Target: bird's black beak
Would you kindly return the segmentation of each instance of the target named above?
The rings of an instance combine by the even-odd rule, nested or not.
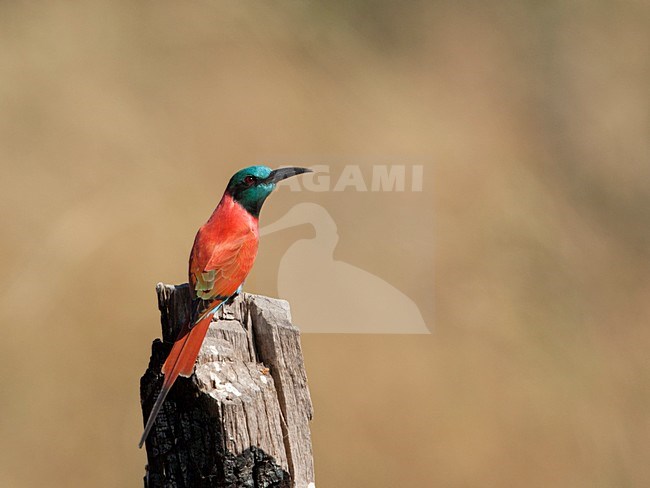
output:
[[[312,172],[312,170],[307,168],[295,167],[288,167],[274,170],[271,172],[268,178],[266,178],[265,182],[272,183],[277,183],[287,178],[297,175],[309,172]]]

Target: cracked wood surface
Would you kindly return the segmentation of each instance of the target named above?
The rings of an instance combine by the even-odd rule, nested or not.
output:
[[[172,389],[146,442],[148,462],[145,484],[147,488],[168,487],[285,487],[306,488],[315,486],[309,422],[312,416],[312,408],[300,344],[300,332],[291,322],[289,307],[286,301],[243,293],[221,311],[219,319],[211,324],[191,378],[179,378]],[[189,317],[189,290],[187,285],[176,286],[159,284],[157,288],[163,340],[154,340],[150,365],[141,380],[141,397],[144,420],[148,415],[162,382],[160,368],[182,324]]]

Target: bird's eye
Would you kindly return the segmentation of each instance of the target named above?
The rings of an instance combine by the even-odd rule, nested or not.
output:
[[[244,178],[244,183],[248,186],[252,186],[255,181],[255,177],[251,175],[249,175]]]

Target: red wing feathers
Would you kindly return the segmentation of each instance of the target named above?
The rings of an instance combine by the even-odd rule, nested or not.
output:
[[[257,234],[250,229],[248,232],[214,246],[211,253],[193,253],[196,258],[191,260],[190,267],[190,280],[195,294],[194,298],[208,300],[218,297],[227,297],[233,294],[245,279],[252,267],[257,250]]]

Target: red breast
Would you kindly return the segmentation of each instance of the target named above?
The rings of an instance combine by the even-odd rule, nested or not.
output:
[[[252,267],[256,256],[259,242],[258,225],[258,219],[248,212],[229,195],[225,194],[209,219],[199,230],[196,236],[190,259],[189,274],[190,282],[194,287],[198,273],[213,269],[218,271],[219,275],[214,291],[220,295],[227,296],[231,295],[245,279]]]

